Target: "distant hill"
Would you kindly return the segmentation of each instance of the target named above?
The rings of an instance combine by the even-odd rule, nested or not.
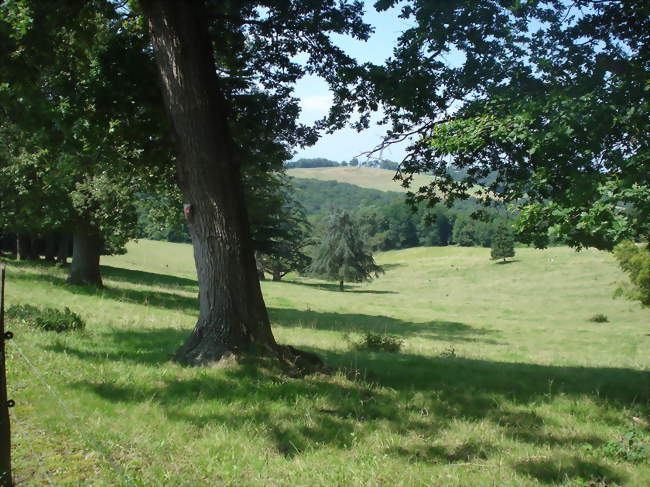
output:
[[[324,181],[311,178],[292,178],[292,184],[297,200],[304,206],[307,216],[329,213],[332,209],[339,209],[353,212],[365,207],[380,207],[392,204],[399,201],[404,201],[405,195],[399,192],[383,191],[361,187],[359,185],[329,180]]]
[[[288,169],[287,173],[291,176],[296,178],[315,179],[323,181],[336,181],[351,184],[358,186],[382,191],[401,192],[406,192],[399,182],[392,180],[396,172],[389,170],[364,167],[350,167],[341,166],[337,167],[302,168]],[[431,182],[433,176],[417,175],[412,184],[412,188],[416,189]]]

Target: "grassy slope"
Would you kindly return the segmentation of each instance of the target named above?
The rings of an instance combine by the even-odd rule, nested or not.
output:
[[[562,248],[541,251],[518,249],[517,262],[501,266],[488,261],[489,249],[419,248],[377,255],[388,273],[370,284],[354,285],[344,294],[333,291],[330,284],[294,277],[287,283],[264,283],[263,289],[278,340],[319,352],[337,372],[293,380],[262,364],[244,364],[226,369],[188,369],[170,363],[167,359],[191,329],[196,315],[196,292],[190,246],[143,241],[129,246],[129,254],[103,259],[106,288],[95,292],[63,285],[63,271],[50,267],[10,264],[7,301],[71,307],[89,322],[86,333],[59,336],[11,326],[17,337],[8,344],[10,395],[19,405],[13,409],[16,475],[28,485],[110,485],[532,485],[649,485],[650,467],[605,455],[601,445],[621,435],[632,416],[650,417],[650,333],[647,311],[630,302],[610,299],[614,283],[623,277],[608,254],[592,251],[578,253]],[[345,338],[365,331],[390,332],[406,339],[403,354],[351,352]],[[595,313],[605,313],[611,322],[599,324],[587,321]],[[35,374],[18,350],[22,350],[40,372]]]
[[[291,176],[298,178],[302,178],[322,180],[335,180],[341,182],[358,185],[358,186],[385,191],[406,192],[399,182],[393,180],[394,171],[373,168],[359,167],[324,167],[322,168],[302,168],[290,169],[286,172]],[[416,189],[421,186],[426,185],[432,180],[432,176],[420,175],[415,175],[411,188]]]

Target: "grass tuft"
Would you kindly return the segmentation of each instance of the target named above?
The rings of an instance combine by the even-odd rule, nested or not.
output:
[[[597,323],[605,323],[609,321],[607,316],[601,313],[597,314],[596,314],[589,318],[589,321]]]

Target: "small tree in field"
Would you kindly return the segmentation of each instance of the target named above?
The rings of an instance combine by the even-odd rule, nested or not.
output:
[[[371,254],[365,250],[358,227],[346,212],[336,212],[329,216],[324,236],[311,265],[311,272],[329,279],[338,281],[340,290],[344,291],[344,281],[361,282],[369,279],[374,275],[375,277],[384,272],[382,268],[376,264]]]
[[[514,240],[511,229],[506,224],[500,224],[497,228],[492,240],[491,249],[491,259],[495,260],[497,259],[501,259],[505,262],[508,257],[514,257],[515,253],[514,246]]]

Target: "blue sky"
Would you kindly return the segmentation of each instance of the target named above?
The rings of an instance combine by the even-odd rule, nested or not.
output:
[[[412,24],[398,17],[400,9],[396,8],[382,12],[376,12],[373,7],[374,0],[366,1],[366,12],[363,20],[375,27],[375,32],[367,42],[358,41],[344,36],[336,36],[335,40],[340,47],[360,62],[370,62],[381,64],[392,54],[393,47],[400,34]],[[337,161],[347,161],[361,153],[373,148],[379,143],[384,132],[384,127],[372,126],[367,130],[360,133],[348,128],[324,136],[312,147],[297,150],[294,159],[316,157],[324,157]],[[318,77],[311,76],[303,79],[296,86],[295,94],[301,99],[302,113],[302,122],[312,122],[326,114],[331,103],[331,96],[326,84]],[[406,143],[386,150],[382,156],[386,159],[401,161],[405,154],[404,150]]]

